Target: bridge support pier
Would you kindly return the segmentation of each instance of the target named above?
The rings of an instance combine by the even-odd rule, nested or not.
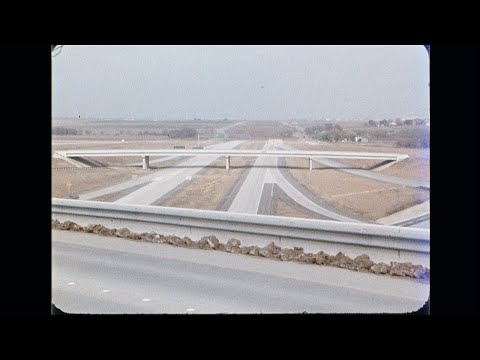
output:
[[[313,168],[313,161],[311,157],[309,159],[309,170],[312,170]]]
[[[230,167],[230,156],[227,155],[226,158],[226,169],[228,170]]]
[[[146,155],[142,156],[143,161],[142,168],[144,169],[148,169],[149,167],[149,156],[144,156]]]

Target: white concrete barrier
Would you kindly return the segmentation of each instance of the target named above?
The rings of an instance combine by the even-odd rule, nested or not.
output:
[[[240,239],[243,245],[254,245],[263,246],[272,241],[283,247],[302,246],[306,252],[317,252],[321,250],[333,255],[340,251],[349,256],[354,257],[365,253],[374,261],[402,261],[429,266],[430,258],[430,230],[370,224],[347,223],[334,221],[283,217],[277,216],[244,214],[216,211],[133,205],[54,198],[52,202],[52,218],[61,221],[69,220],[84,226],[91,224],[101,224],[110,228],[120,228],[125,227],[134,232],[148,232],[153,231],[166,235],[187,236],[196,241],[203,236],[214,235],[224,243],[231,238]]]
[[[403,154],[389,153],[359,152],[327,151],[305,151],[283,150],[240,150],[218,149],[176,149],[172,150],[160,149],[141,150],[127,149],[109,149],[105,150],[78,150],[56,151],[57,154],[64,157],[104,157],[127,156],[125,157],[137,156],[141,157],[146,156],[155,156],[178,155],[189,156],[212,155],[257,157],[261,156],[274,157],[295,157],[318,158],[334,158],[357,159],[390,160],[395,161],[401,159],[408,158],[408,155]]]

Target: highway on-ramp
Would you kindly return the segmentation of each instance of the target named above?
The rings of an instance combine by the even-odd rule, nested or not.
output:
[[[92,234],[53,230],[52,235],[53,262],[52,267],[52,302],[62,311],[70,313],[101,313],[124,314],[147,313],[189,313],[193,314],[216,313],[315,313],[412,312],[422,307],[429,295],[429,284],[417,280],[357,272],[331,267],[278,261],[257,257],[222,252],[180,248],[162,244],[155,244],[101,236]]]

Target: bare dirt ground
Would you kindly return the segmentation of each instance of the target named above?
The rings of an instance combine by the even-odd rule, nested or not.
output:
[[[215,210],[224,199],[234,184],[235,180],[246,170],[245,166],[251,158],[243,157],[232,157],[229,170],[225,170],[225,159],[221,157],[198,175],[194,177],[190,183],[183,189],[167,200],[162,206],[199,209],[211,210]],[[255,141],[247,141],[237,148],[241,149],[252,149],[263,146],[264,141]]]
[[[275,215],[280,216],[292,217],[303,218],[314,218],[314,217],[307,213],[300,210],[294,208],[290,206],[283,201],[281,200],[277,200],[277,206],[275,210]]]
[[[215,210],[218,205],[224,198],[236,179],[244,169],[238,166],[244,166],[248,160],[247,158],[235,158],[231,159],[231,168],[228,170],[225,169],[225,159],[221,158],[216,161],[204,172],[194,177],[190,184],[166,201],[162,206],[211,210]]]
[[[366,143],[367,144],[355,143],[329,143],[325,142],[317,143],[308,143],[304,141],[286,141],[286,144],[301,149],[323,151],[350,151],[373,152],[380,152],[406,154],[409,158],[399,162],[383,170],[378,172],[382,174],[401,177],[406,179],[410,179],[424,181],[429,181],[430,177],[430,153],[429,149],[407,148]],[[365,169],[369,168],[371,160],[334,159],[336,161],[351,165],[358,165]]]
[[[144,170],[137,168],[114,169],[108,168],[97,168],[93,170],[75,169],[70,170],[52,171],[52,197],[68,197],[75,194],[111,185],[123,181],[132,179],[132,176],[140,176],[147,173],[150,170]]]
[[[303,159],[287,158],[286,163],[291,174],[310,191],[328,203],[342,211],[354,214],[366,220],[375,220],[391,214],[429,199],[429,192],[396,186],[344,173],[339,171],[323,168],[320,166],[311,171],[306,168],[298,168],[305,165]]]

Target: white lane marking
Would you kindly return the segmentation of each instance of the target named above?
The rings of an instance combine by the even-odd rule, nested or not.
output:
[[[104,289],[103,292],[106,293],[110,292],[112,290]]]
[[[75,285],[75,282],[69,282],[68,285]]]
[[[187,312],[192,312],[196,310],[197,309],[191,308],[186,309]]]
[[[141,300],[144,302],[150,302],[151,300],[152,299],[145,298]]]

